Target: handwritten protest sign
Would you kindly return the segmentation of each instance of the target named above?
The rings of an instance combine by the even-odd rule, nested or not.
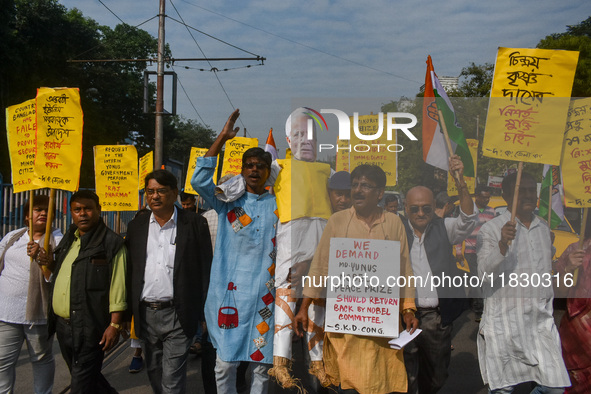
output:
[[[368,140],[364,140],[358,137],[354,129],[357,126],[359,133],[366,136],[377,135],[380,128],[380,122],[379,115],[368,115],[358,116],[358,121],[350,116],[351,131],[350,168],[353,169],[362,164],[366,164],[377,165],[385,171],[387,178],[386,186],[395,186],[397,181],[397,172],[396,133],[393,133],[393,140],[389,141],[387,138],[386,125],[387,127],[387,115],[383,114],[381,129],[382,131],[379,137]]]
[[[337,142],[338,150],[337,148],[336,158],[335,171],[342,171],[351,172],[350,163],[350,151],[349,153],[350,140],[341,140],[337,138]]]
[[[94,146],[95,172],[95,178],[96,192],[100,199],[101,204],[103,211],[134,211],[138,209],[138,165],[137,152],[135,147],[131,145],[120,145],[106,146]]]
[[[591,98],[585,98],[572,101],[568,113],[568,120],[566,124],[566,132],[563,147],[563,156],[561,166],[565,201],[565,206],[578,208],[583,207],[591,207]]]
[[[242,165],[242,156],[245,151],[253,147],[258,147],[258,138],[234,137],[233,139],[229,140],[225,143],[225,150],[221,177],[229,173],[233,175],[237,175],[241,173]],[[216,172],[217,174],[217,167]]]
[[[79,90],[75,88],[38,88],[36,100],[37,112],[37,147],[34,168],[35,174],[38,178],[39,187],[46,187],[74,191],[78,190],[82,153],[83,114],[80,102]]]
[[[478,140],[474,139],[466,139],[467,144],[474,162],[474,172],[476,175],[477,167]],[[453,176],[448,172],[448,177],[447,186],[448,184],[447,192],[449,196],[454,196],[459,195]],[[464,176],[464,179],[467,185],[469,193],[473,194],[475,192],[476,178]]]
[[[483,155],[490,157],[511,160],[558,165],[560,161],[560,150],[556,148],[562,144],[562,133],[556,130],[563,130],[566,120],[576,65],[579,53],[573,51],[533,49],[499,48],[495,68],[483,145]]]
[[[138,190],[143,190],[145,186],[145,178],[149,173],[153,171],[154,163],[153,155],[153,151],[151,151],[146,154],[140,158],[139,163],[139,169]]]
[[[327,296],[325,330],[329,332],[393,338],[398,337],[399,319],[399,287],[387,285],[387,277],[397,279],[400,273],[400,242],[396,241],[338,238],[331,238],[330,247],[328,277],[332,279],[327,284]],[[340,277],[340,281],[335,280]]]
[[[15,194],[16,193],[39,188],[36,184],[36,178],[34,174],[34,166],[36,147],[36,133],[37,129],[36,114],[36,100],[32,99],[19,104],[6,108],[6,121],[8,144],[12,170],[12,181]]]
[[[184,188],[184,192],[186,193],[198,195],[198,194],[193,188],[190,183],[192,177],[196,167],[196,162],[197,158],[203,156],[207,153],[208,149],[192,147],[191,149],[188,167],[187,172],[186,180]]]

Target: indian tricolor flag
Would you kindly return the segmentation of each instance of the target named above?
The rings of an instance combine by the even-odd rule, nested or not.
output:
[[[442,112],[445,123],[454,153],[460,156],[464,165],[464,176],[474,177],[474,165],[473,160],[461,127],[458,125],[453,106],[436,75],[433,68],[431,57],[428,55],[423,107],[423,129],[422,133],[423,143],[423,157],[425,162],[441,169],[448,171],[448,153],[444,135],[440,125],[438,110]]]
[[[559,186],[561,185],[559,166],[544,165],[543,172],[543,179],[541,185],[539,204],[539,216],[547,220],[549,217],[548,207],[551,206],[551,214],[549,224],[552,229],[556,228],[564,219],[564,210],[560,195]]]
[[[278,157],[277,151],[274,139],[272,133],[273,129],[271,128],[269,132],[265,147],[265,151],[270,153],[272,157],[272,160],[276,160]]]

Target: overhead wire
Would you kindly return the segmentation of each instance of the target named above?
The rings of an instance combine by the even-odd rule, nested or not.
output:
[[[185,0],[179,0],[185,3],[208,12],[259,31],[272,36],[309,49],[346,62],[378,72],[411,82],[422,84],[424,83],[412,79],[370,66],[326,51],[294,40],[255,26],[249,24],[203,7]]]
[[[196,107],[193,103],[186,90],[184,86],[181,81],[180,76],[179,78],[177,74],[177,82],[178,80],[180,86],[189,102],[197,115],[201,121],[201,123],[205,126],[207,125],[199,113]],[[174,66],[171,65],[171,66],[174,71]]]
[[[207,57],[191,31],[188,26],[185,22],[172,0],[170,2],[179,17],[193,40],[201,53],[206,60],[212,70],[214,68],[210,61],[206,59]],[[232,102],[216,71],[214,71],[214,75],[216,78],[220,86],[232,108],[235,110],[236,108]],[[248,134],[246,127],[243,122],[241,118],[238,118],[243,127],[245,134]]]

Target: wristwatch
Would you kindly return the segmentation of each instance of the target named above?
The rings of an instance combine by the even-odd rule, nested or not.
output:
[[[117,331],[121,332],[123,330],[123,326],[119,324],[111,322],[110,325],[112,327],[116,328],[117,330]]]

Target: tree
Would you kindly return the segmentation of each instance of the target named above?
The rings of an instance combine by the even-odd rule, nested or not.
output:
[[[577,25],[567,26],[567,31],[563,33],[557,33],[547,36],[538,43],[537,47],[545,49],[559,49],[579,51],[579,56],[572,92],[572,97],[591,97],[591,16]]]
[[[146,67],[146,62],[112,63],[72,63],[67,60],[79,59],[151,58],[155,56],[157,49],[157,40],[145,31],[128,25],[121,24],[112,29],[84,16],[78,9],[68,10],[55,0],[9,0],[7,5],[0,10],[0,106],[0,123],[5,124],[4,108],[35,97],[36,89],[43,86],[66,86],[79,88],[84,117],[83,157],[80,187],[94,187],[94,176],[92,146],[100,144],[115,144],[123,141],[132,130],[153,136],[154,120],[152,115],[143,114],[143,71]],[[10,171],[6,138],[0,140],[0,171],[8,180]]]

